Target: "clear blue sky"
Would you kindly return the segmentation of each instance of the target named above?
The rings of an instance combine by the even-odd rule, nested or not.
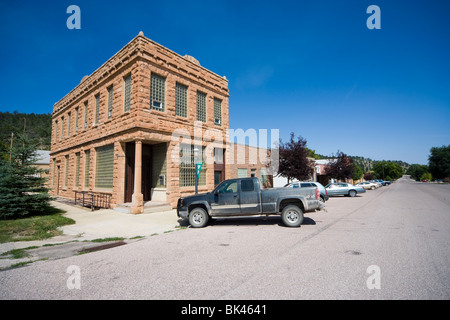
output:
[[[411,163],[427,164],[430,147],[450,144],[450,1],[317,0],[299,1],[232,0],[220,1],[104,1],[0,1],[0,69],[1,111],[51,113],[53,105],[78,84],[83,76],[91,73],[119,50],[142,30],[147,37],[182,55],[189,54],[198,59],[203,66],[229,79],[230,99],[230,128],[280,129],[280,137],[286,142],[291,131],[305,138],[309,147],[321,154],[329,155],[340,150],[348,154],[369,157],[376,160],[401,160]],[[367,7],[374,4],[381,8],[381,30],[370,30],[366,27]],[[66,8],[73,3],[81,8],[81,30],[68,30]]]

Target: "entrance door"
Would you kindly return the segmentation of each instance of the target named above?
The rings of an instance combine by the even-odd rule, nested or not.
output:
[[[124,201],[127,202],[132,202],[132,197],[134,190],[134,179],[135,157],[135,143],[133,142],[128,142],[130,143],[126,143],[125,158],[126,156],[125,171],[125,190]]]
[[[150,201],[151,199],[152,177],[152,147],[151,145],[143,144],[142,147],[142,186],[143,200],[146,201]]]
[[[224,161],[225,157],[224,156],[225,149],[219,148],[214,148],[214,185],[216,186],[224,180],[225,176],[225,165]]]
[[[126,156],[125,173],[125,189],[124,202],[132,202],[132,196],[134,192],[135,166],[135,142],[126,143],[125,158]],[[152,146],[144,144],[142,146],[142,188],[141,188],[143,196],[144,201],[151,201],[152,175]]]

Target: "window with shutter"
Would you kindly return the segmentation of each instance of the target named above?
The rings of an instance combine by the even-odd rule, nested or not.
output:
[[[99,122],[99,117],[100,101],[100,94],[97,94],[95,97],[95,124],[98,124]]]
[[[156,74],[152,73],[151,76],[151,109],[160,111],[164,111],[165,109],[165,78]]]
[[[96,149],[96,163],[95,186],[97,188],[113,188],[113,176],[114,154],[114,145],[112,144],[102,147]]]
[[[214,98],[214,124],[221,126],[222,124],[222,102],[220,99]]]
[[[128,75],[128,76],[124,78],[124,84],[125,88],[124,93],[124,111],[128,111],[130,110],[131,96],[131,75]]]
[[[183,117],[187,117],[187,93],[188,87],[179,83],[176,83],[176,115],[179,116]]]
[[[80,152],[76,153],[76,158],[75,175],[75,187],[79,187],[79,177],[80,161]]]
[[[86,150],[85,153],[85,166],[84,183],[85,187],[88,188],[89,186],[89,181],[90,163],[90,150]]]
[[[195,159],[194,154],[194,150],[195,146],[187,144],[180,144],[180,157],[179,176],[180,174],[179,183],[180,187],[193,186],[195,185],[196,166],[196,162],[203,162],[200,173],[198,181],[198,185],[202,186],[206,185],[206,162],[203,161],[205,154],[205,147],[201,147],[201,154],[199,151],[198,159]]]
[[[197,120],[199,121],[206,122],[206,94],[199,91],[197,91]]]
[[[107,119],[113,118],[112,117],[112,113],[113,95],[113,86],[111,86],[107,89],[108,91],[108,102],[107,115]]]
[[[65,170],[64,183],[64,187],[67,187],[68,183],[69,166],[69,156],[67,156],[69,155],[65,156]]]

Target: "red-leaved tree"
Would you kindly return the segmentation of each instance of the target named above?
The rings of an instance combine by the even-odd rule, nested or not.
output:
[[[308,152],[306,147],[307,141],[300,136],[295,140],[293,131],[290,135],[290,140],[285,143],[280,139],[279,152],[279,168],[278,172],[281,176],[286,177],[290,180],[292,179],[305,180],[309,180],[313,172],[314,168],[314,161],[307,158]]]

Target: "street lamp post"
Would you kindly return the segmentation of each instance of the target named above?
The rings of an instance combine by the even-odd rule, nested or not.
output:
[[[198,194],[198,177],[197,170],[198,156],[199,150],[196,145],[194,148],[194,159],[195,177],[195,194]]]

